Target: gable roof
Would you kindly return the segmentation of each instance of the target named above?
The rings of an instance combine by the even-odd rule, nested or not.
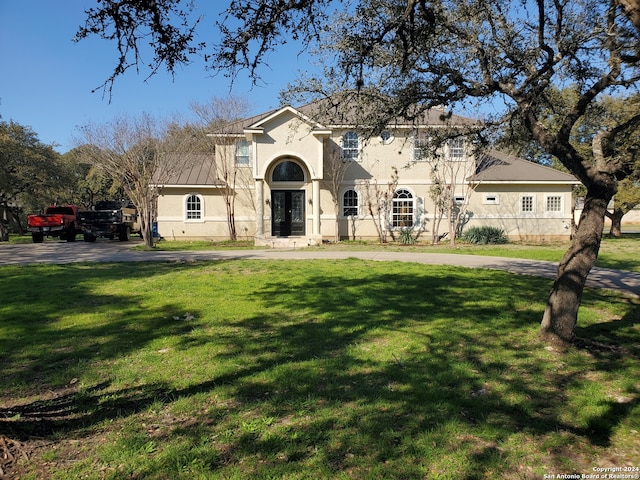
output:
[[[333,98],[319,99],[298,107],[287,105],[243,119],[232,122],[212,132],[213,135],[232,136],[241,136],[245,130],[259,130],[268,121],[284,113],[291,113],[311,125],[316,130],[339,127],[345,128],[363,126],[365,122],[369,122],[366,112],[362,110],[361,106],[356,105],[346,96],[340,100]],[[478,120],[453,114],[443,108],[418,109],[414,119],[405,119],[398,116],[389,122],[389,127],[398,127],[412,128],[419,126],[472,126],[477,124]]]
[[[271,117],[280,110],[280,108],[265,112],[249,117],[230,122],[217,129],[213,130],[211,135],[216,136],[244,136],[244,130],[249,128],[256,124],[263,122],[267,118]]]
[[[215,163],[212,155],[202,154],[191,154],[188,162],[189,166],[172,176],[165,182],[164,186],[188,186],[192,187],[197,186],[223,186],[224,182],[215,176]]]
[[[316,128],[324,129],[325,127],[316,121],[310,118],[306,115],[300,110],[287,105],[277,110],[272,111],[268,113],[263,116],[257,121],[251,124],[247,129],[257,129],[262,128],[265,123],[278,116],[287,112],[312,125]]]
[[[341,95],[336,95],[311,102],[297,108],[303,114],[325,125],[335,127],[367,127],[373,123],[377,123],[378,112],[372,111],[370,104],[358,102],[358,96],[352,92],[346,92]],[[424,108],[417,105],[405,108],[405,116],[397,115],[391,115],[385,126],[399,128],[399,127],[414,128],[418,126],[470,126],[478,124],[478,120],[453,114],[444,107]]]
[[[504,182],[513,183],[564,183],[579,184],[580,182],[573,175],[548,167],[502,152],[495,150],[490,150],[483,153],[478,156],[478,162],[477,173],[469,178],[469,180],[485,183],[500,183]]]

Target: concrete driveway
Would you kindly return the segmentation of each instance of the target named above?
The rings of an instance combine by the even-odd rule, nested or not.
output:
[[[337,259],[356,258],[379,261],[395,261],[502,270],[514,273],[548,278],[552,279],[556,277],[557,263],[498,257],[491,257],[468,255],[408,252],[344,251],[325,251],[310,249],[287,250],[283,249],[249,250],[185,251],[174,252],[154,251],[131,251],[131,247],[141,241],[123,242],[103,240],[94,243],[47,241],[41,244],[0,244],[0,265],[19,264],[62,264],[78,262],[136,262],[141,261],[164,262],[176,262],[204,260],[255,259]],[[594,268],[590,274],[586,284],[590,287],[611,289],[636,297],[640,297],[640,274],[603,268]]]

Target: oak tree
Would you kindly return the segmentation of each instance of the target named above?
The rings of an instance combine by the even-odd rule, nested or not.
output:
[[[42,212],[46,206],[55,202],[67,202],[72,201],[64,187],[69,187],[72,180],[65,175],[60,160],[60,156],[52,147],[40,141],[37,134],[31,128],[12,121],[0,121],[0,241],[8,241],[9,227],[11,223],[21,234],[24,227],[24,221],[27,214]]]
[[[233,75],[244,69],[258,79],[261,66],[282,41],[298,40],[304,48],[322,42],[322,48],[335,53],[323,74],[334,79],[331,83],[356,92],[380,91],[387,100],[376,99],[371,117],[373,126],[397,117],[419,118],[424,109],[440,105],[504,106],[497,117],[488,119],[488,124],[518,119],[541,147],[563,165],[584,184],[587,193],[580,222],[568,250],[560,262],[541,325],[541,336],[544,341],[564,344],[573,340],[584,285],[599,252],[607,206],[617,190],[618,182],[631,174],[633,151],[624,148],[626,138],[634,135],[640,122],[640,112],[633,112],[594,135],[590,157],[583,155],[571,142],[573,130],[592,103],[604,94],[628,95],[640,82],[640,20],[638,0],[578,0],[574,1],[522,0],[459,0],[455,1],[399,0],[364,0],[346,3],[328,0],[273,1],[269,0],[231,0],[219,27],[221,37],[214,45],[194,44],[192,12],[179,10],[180,1],[134,2],[103,0],[96,9],[88,10],[87,23],[78,36],[94,34],[116,39],[120,56],[114,76],[139,57],[127,60],[127,51],[138,52],[138,45],[148,39],[140,33],[147,27],[153,37],[156,56],[155,69],[164,64],[171,72],[192,53],[205,50],[213,68],[220,68]],[[552,106],[550,92],[568,84],[577,91],[576,100],[559,110],[557,128],[548,128],[540,114]],[[314,86],[322,82],[305,82]]]
[[[80,130],[79,147],[82,157],[102,171],[120,185],[127,198],[136,206],[143,240],[148,248],[152,248],[154,244],[152,226],[156,216],[157,199],[167,181],[191,166],[191,162],[194,157],[190,155],[193,142],[190,135],[185,134],[185,130],[171,122],[158,120],[146,113],[136,117],[120,116],[102,124],[93,123],[83,126]]]

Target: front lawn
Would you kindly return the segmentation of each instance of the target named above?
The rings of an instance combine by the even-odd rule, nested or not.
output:
[[[327,243],[310,248],[314,250],[368,251],[392,251],[478,255],[493,256],[559,262],[563,255],[567,251],[569,244],[560,242],[536,244],[530,243],[512,243],[496,245],[476,245],[459,242],[452,248],[446,241],[436,246],[426,243],[422,243],[414,245],[404,245],[394,242],[383,244],[371,241],[363,242],[344,241],[337,243]],[[640,272],[640,234],[625,234],[621,239],[604,236],[596,265],[598,267]],[[161,241],[156,244],[156,249],[165,251],[188,250],[209,250],[254,249],[252,242],[244,240],[236,242],[184,241]],[[133,248],[141,250],[146,249],[142,244]]]
[[[285,478],[289,479],[468,478],[542,479],[544,474],[593,474],[593,467],[640,466],[640,328],[638,303],[603,291],[585,291],[579,324],[580,346],[565,353],[548,349],[537,341],[538,327],[551,281],[494,271],[351,259],[342,261],[240,261],[0,267],[0,364],[3,388],[0,392],[0,455],[0,467],[21,479],[102,479]]]

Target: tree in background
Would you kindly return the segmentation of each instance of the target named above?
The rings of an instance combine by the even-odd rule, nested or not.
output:
[[[88,159],[84,158],[82,148],[74,148],[62,155],[61,158],[67,169],[75,179],[75,195],[80,199],[78,203],[88,208],[95,206],[96,202],[113,200],[120,201],[128,201],[118,179],[114,179],[107,175],[105,171],[98,166],[91,163]]]
[[[640,204],[640,189],[639,180],[628,177],[619,182],[619,187],[614,199],[613,209],[605,214],[611,220],[611,225],[609,235],[613,237],[622,237],[622,218],[635,207]]]
[[[640,204],[640,125],[634,129],[630,129],[618,138],[615,146],[614,157],[616,161],[629,162],[632,170],[628,176],[618,182],[617,190],[613,198],[613,208],[607,211],[606,216],[611,220],[610,236],[620,237],[622,233],[621,225],[623,216]],[[586,116],[582,123],[587,131],[591,130],[591,135],[586,138],[592,141],[600,132],[598,126],[613,129],[625,119],[634,116],[640,109],[640,95],[636,94],[628,98],[605,97],[600,101],[595,103]]]
[[[81,129],[81,155],[120,185],[127,198],[133,202],[138,211],[142,237],[148,249],[154,246],[152,225],[156,217],[157,199],[165,183],[174,176],[191,166],[192,157],[190,155],[193,142],[191,136],[174,123],[158,121],[147,114],[143,114],[136,118],[118,117],[104,124],[89,124]]]
[[[69,188],[73,178],[66,175],[61,167],[60,156],[51,146],[42,143],[32,129],[13,122],[0,121],[0,241],[7,241],[10,224],[22,235],[26,214],[43,211],[46,206],[55,202],[64,203],[72,201]]]
[[[630,118],[640,110],[640,95],[636,94],[626,98],[604,96],[591,103],[584,115],[572,129],[570,141],[574,148],[584,157],[593,160],[593,143],[600,130],[614,128],[626,118]],[[621,223],[623,216],[640,203],[640,128],[630,129],[618,139],[617,155],[627,154],[631,172],[628,177],[618,182],[616,193],[613,198],[613,210],[607,210],[605,214],[611,221],[610,236],[621,236]],[[569,171],[557,159],[544,151],[518,119],[513,119],[496,142],[501,148],[535,162],[565,171]],[[578,99],[579,93],[576,89],[570,87],[549,92],[551,100],[541,113],[540,117],[547,128],[553,131],[559,129],[561,118],[557,113],[566,109]],[[580,186],[574,192],[574,196],[580,198],[586,195],[586,187]]]
[[[415,0],[365,0],[347,5],[329,0],[302,0],[295,2],[273,2],[269,0],[233,0],[220,27],[222,38],[210,55],[211,66],[234,74],[245,68],[257,80],[260,66],[281,42],[293,37],[309,47],[315,42],[336,53],[323,74],[333,84],[356,93],[379,92],[387,99],[371,105],[371,125],[381,125],[396,117],[417,118],[426,108],[442,105],[492,106],[498,101],[505,107],[499,118],[489,118],[489,125],[517,118],[546,153],[554,157],[587,187],[581,219],[570,246],[561,261],[541,324],[541,338],[546,342],[564,344],[573,341],[579,306],[586,279],[597,259],[607,207],[621,180],[633,172],[633,152],[623,143],[640,125],[640,112],[633,113],[594,135],[591,158],[584,155],[571,144],[572,133],[593,102],[603,95],[619,92],[623,98],[640,83],[640,22],[638,16],[639,0],[577,0],[573,2],[546,2],[542,0],[462,0],[455,2]],[[179,11],[177,0],[152,2],[107,2],[87,11],[87,21],[77,38],[93,34],[117,40],[120,55],[113,79],[132,63],[138,64],[138,42],[147,43],[150,32],[156,54],[152,69],[164,65],[173,73],[176,66],[188,62],[188,55],[208,46],[193,42],[196,23],[190,22],[189,11]],[[557,128],[546,126],[541,113],[553,106],[551,92],[568,83],[576,86],[576,100],[557,109]],[[305,84],[322,84],[323,78]]]
[[[246,144],[246,152],[239,152],[237,148],[244,148],[240,142],[245,138],[237,135],[236,123],[247,116],[250,106],[244,97],[232,97],[220,98],[214,97],[207,103],[192,102],[191,109],[200,122],[196,127],[198,141],[202,143],[205,153],[212,155],[214,171],[217,179],[222,181],[220,189],[225,205],[229,238],[232,242],[237,240],[235,209],[236,202],[239,198],[255,210],[254,188],[249,148]]]

